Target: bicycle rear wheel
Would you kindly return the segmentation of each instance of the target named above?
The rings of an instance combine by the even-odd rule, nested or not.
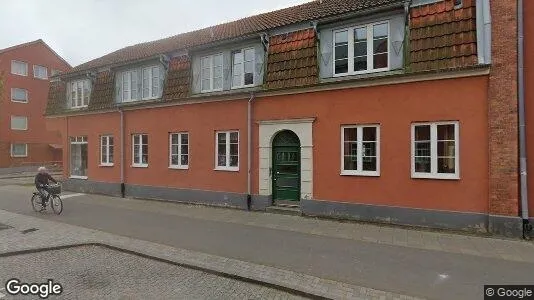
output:
[[[34,210],[34,211],[39,212],[41,212],[43,209],[44,208],[42,204],[42,200],[40,196],[38,194],[34,194],[31,199],[31,203]]]
[[[51,206],[53,211],[58,215],[62,213],[63,207],[62,201],[59,196],[60,195],[52,195],[50,201],[50,206]]]

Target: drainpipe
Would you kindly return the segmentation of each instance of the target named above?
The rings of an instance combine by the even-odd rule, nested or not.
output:
[[[526,141],[525,103],[524,76],[524,39],[523,4],[523,0],[518,0],[517,5],[518,3],[518,87],[519,109],[519,124],[520,156],[520,181],[521,215],[523,222],[523,237],[527,239],[532,228],[532,226],[529,222],[528,205],[528,199],[527,164]]]
[[[125,190],[124,169],[125,169],[124,160],[124,113],[122,108],[119,109],[120,117],[120,161],[121,191],[121,197],[124,198],[125,196]]]
[[[251,157],[252,153],[252,102],[255,98],[254,92],[251,92],[251,94],[247,104],[248,108],[247,115],[247,210],[251,210],[251,167],[252,161]]]

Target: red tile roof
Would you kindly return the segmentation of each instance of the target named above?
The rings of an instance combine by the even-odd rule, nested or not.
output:
[[[165,79],[164,89],[162,97],[164,101],[178,100],[185,98],[189,96],[190,80],[190,59],[186,56],[182,56],[171,59],[169,67],[168,73]]]
[[[454,6],[454,0],[445,0],[445,1],[413,8],[410,14],[410,54],[411,70],[415,71],[456,68],[475,65],[477,61],[476,15],[475,0],[464,0],[461,8],[456,9]]]
[[[331,16],[398,3],[403,3],[405,0],[316,0],[301,5],[265,13],[210,27],[150,42],[138,44],[121,49],[75,67],[73,72],[119,63],[137,60],[177,50],[200,46],[214,42],[235,38],[301,22],[314,20]]]
[[[303,30],[271,37],[268,58],[266,84],[266,88],[281,88],[303,86],[314,84],[318,82],[316,40],[315,30],[311,29]]]

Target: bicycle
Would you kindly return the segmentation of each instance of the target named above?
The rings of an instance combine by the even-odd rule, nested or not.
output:
[[[58,184],[50,185],[46,186],[46,199],[43,200],[39,192],[33,192],[31,200],[32,205],[33,209],[37,212],[42,212],[46,210],[46,207],[49,202],[52,209],[54,213],[58,215],[62,213],[63,207],[62,201],[60,197],[61,191],[61,186],[58,182]],[[44,206],[43,204],[44,201]]]

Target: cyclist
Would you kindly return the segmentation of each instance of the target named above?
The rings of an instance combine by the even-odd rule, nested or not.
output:
[[[47,199],[49,195],[48,190],[49,181],[52,181],[53,183],[57,183],[57,182],[52,176],[48,174],[47,170],[44,166],[38,168],[38,173],[35,177],[35,185],[38,191],[42,201],[43,210],[45,208],[46,202]]]

